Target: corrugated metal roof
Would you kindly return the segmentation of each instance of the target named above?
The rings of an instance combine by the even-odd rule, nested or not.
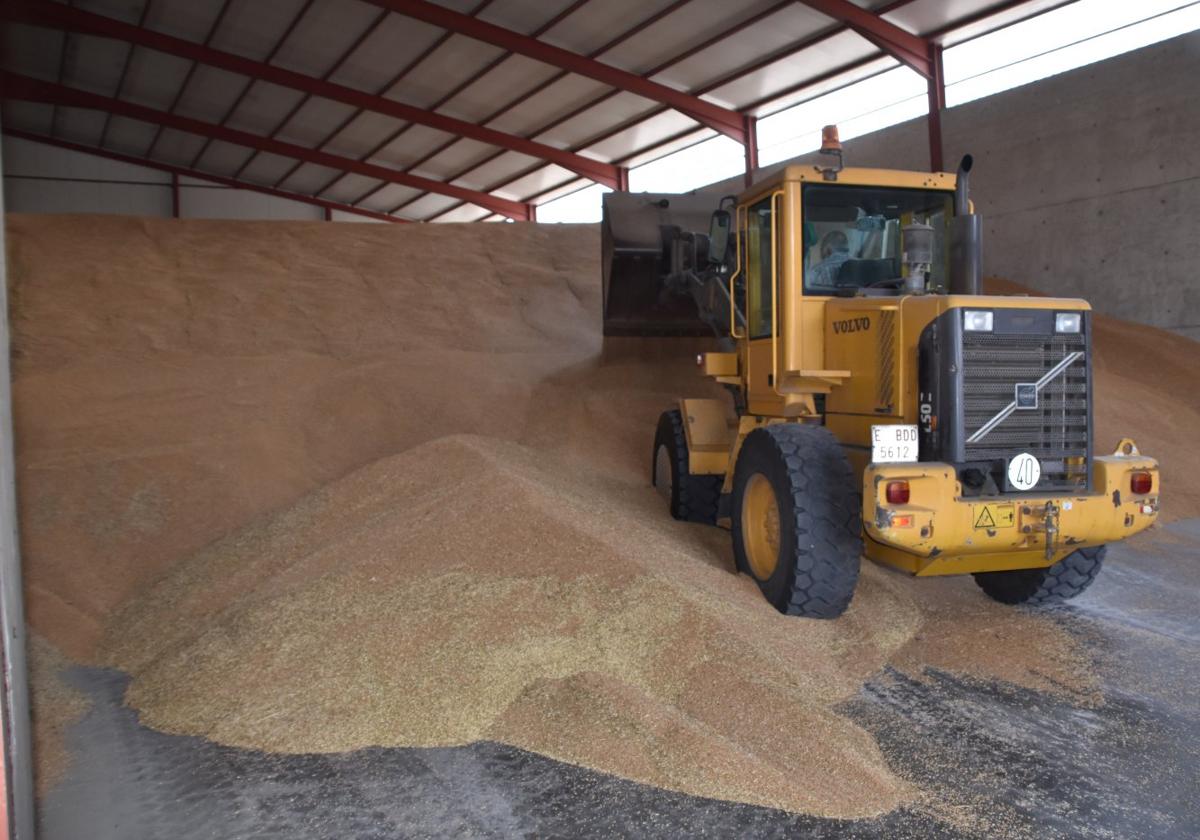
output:
[[[347,100],[346,90],[388,99],[616,166],[636,164],[716,135],[718,131],[676,108],[560,67],[546,57],[521,54],[410,16],[423,0],[79,0],[18,0],[5,4],[5,131],[134,156],[188,173],[209,174],[415,220],[479,220],[495,215],[484,195],[537,204],[589,182],[563,165],[437,127],[411,123],[352,102],[264,80],[254,71],[176,55],[152,36],[160,34],[343,87],[329,93]],[[750,117],[761,117],[896,66],[898,61],[857,30],[798,0],[438,0],[435,5],[572,52]],[[1051,0],[861,0],[856,4],[907,32],[950,45],[1062,4]],[[479,192],[483,205],[371,176],[230,142],[225,128],[280,141]],[[201,122],[167,127],[105,112],[119,106],[63,101],[63,91],[81,91]],[[36,95],[12,81],[12,74],[56,85]],[[125,25],[118,38],[92,16]]]

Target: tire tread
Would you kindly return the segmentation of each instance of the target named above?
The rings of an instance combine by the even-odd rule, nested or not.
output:
[[[681,410],[671,409],[661,415],[654,448],[655,456],[660,443],[667,443],[676,472],[671,515],[677,519],[708,524],[716,524],[720,495],[724,478],[718,475],[694,475],[690,473],[686,437]],[[658,479],[653,474],[655,467],[652,459],[652,480]]]
[[[1108,546],[1102,545],[1078,549],[1049,567],[1005,572],[978,573],[974,575],[976,582],[985,593],[994,599],[1007,604],[1042,605],[1062,602],[1078,596],[1092,584],[1102,567]]]
[[[840,444],[828,430],[821,426],[797,423],[787,423],[768,426],[751,433],[746,445],[771,447],[772,455],[784,465],[788,492],[791,497],[792,520],[789,524],[795,535],[794,556],[780,560],[790,566],[787,583],[776,608],[789,615],[835,619],[849,606],[859,575],[862,550],[861,519],[861,500],[853,478],[853,472]],[[740,566],[745,566],[739,546],[735,546]]]

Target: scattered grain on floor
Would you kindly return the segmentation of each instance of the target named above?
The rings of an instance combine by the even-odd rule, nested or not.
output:
[[[27,655],[33,736],[35,790],[39,798],[61,779],[69,767],[70,757],[65,745],[66,730],[86,713],[91,704],[86,696],[69,685],[63,678],[62,672],[73,664],[49,642],[35,633],[27,637]]]

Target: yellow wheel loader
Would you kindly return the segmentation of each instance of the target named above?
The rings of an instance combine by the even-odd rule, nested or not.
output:
[[[606,335],[718,335],[718,350],[696,358],[705,373],[727,388],[733,400],[685,399],[659,419],[650,475],[676,518],[728,526],[738,570],[753,577],[771,605],[788,614],[832,619],[852,600],[862,556],[917,576],[972,574],[984,593],[1007,604],[1040,604],[1074,597],[1095,579],[1108,545],[1153,524],[1159,511],[1159,466],[1125,438],[1110,455],[1093,451],[1090,306],[1078,299],[981,294],[981,222],[968,198],[969,155],[955,174],[844,168],[834,129],[821,150],[833,156],[829,166],[789,166],[737,196],[609,193],[605,198],[602,230]]]

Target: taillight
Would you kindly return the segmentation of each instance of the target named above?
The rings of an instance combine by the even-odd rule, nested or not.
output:
[[[886,487],[886,499],[889,504],[899,505],[908,504],[910,497],[910,491],[909,482],[905,481],[890,481]]]
[[[1150,493],[1152,488],[1152,476],[1150,472],[1139,471],[1131,474],[1130,485],[1131,492],[1136,495],[1142,495]]]

